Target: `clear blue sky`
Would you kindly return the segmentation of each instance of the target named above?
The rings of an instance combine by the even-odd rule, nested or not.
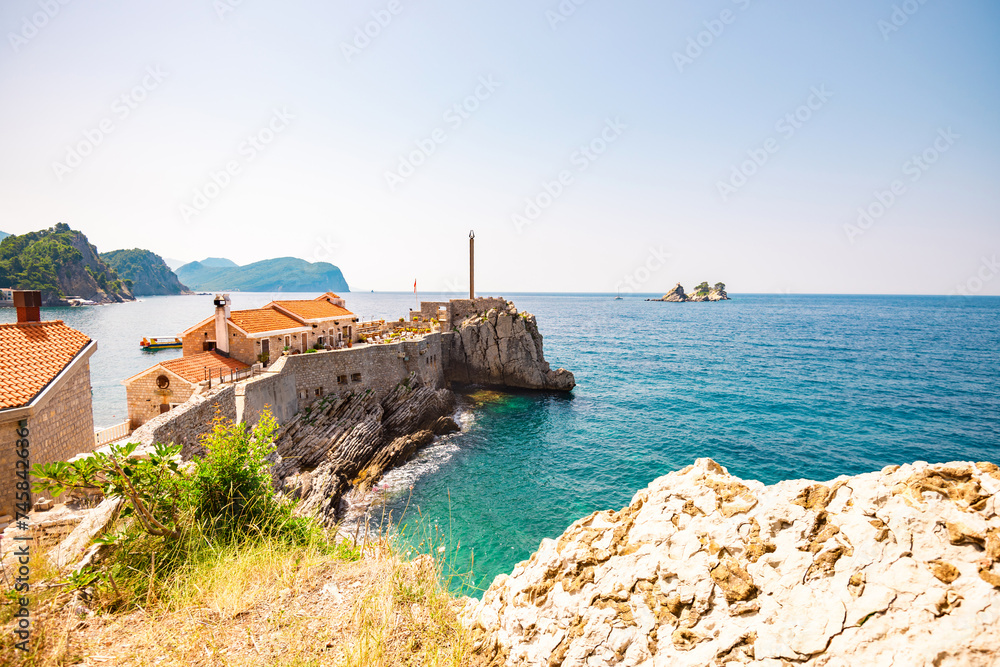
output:
[[[283,254],[335,262],[356,289],[407,290],[416,278],[422,291],[466,288],[467,230],[476,229],[479,291],[666,291],[676,282],[725,281],[733,292],[950,293],[960,284],[980,294],[1000,294],[1000,7],[986,0],[857,0],[799,3],[584,0],[483,2],[384,0],[349,3],[182,0],[159,1],[7,0],[0,8],[0,51],[0,230],[19,233],[64,222],[84,231],[101,250],[139,246],[182,261],[222,255],[242,264]]]

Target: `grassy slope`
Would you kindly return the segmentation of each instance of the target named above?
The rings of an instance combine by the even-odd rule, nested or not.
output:
[[[462,601],[450,596],[442,586],[434,561],[426,556],[408,563],[400,559],[386,542],[368,546],[365,558],[351,562],[309,547],[288,548],[287,544],[267,542],[246,543],[198,562],[167,587],[151,587],[139,610],[114,614],[95,613],[60,588],[36,584],[32,649],[27,656],[12,649],[9,606],[0,610],[3,632],[0,638],[0,664],[47,667],[84,663],[128,666],[241,665],[316,666],[320,665],[389,667],[398,665],[455,666],[480,664],[472,651],[472,639],[457,620]],[[43,574],[54,584],[58,580],[49,570]]]

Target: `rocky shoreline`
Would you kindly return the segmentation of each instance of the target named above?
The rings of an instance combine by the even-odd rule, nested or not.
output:
[[[655,480],[620,511],[597,512],[573,524],[556,540],[544,540],[531,559],[516,566],[510,576],[499,575],[480,601],[470,600],[462,616],[477,638],[478,649],[493,664],[521,665],[784,666],[792,665],[843,666],[879,665],[995,667],[1000,647],[1000,470],[992,463],[911,464],[822,483],[796,479],[772,485],[736,478],[710,459],[700,459],[693,465]]]

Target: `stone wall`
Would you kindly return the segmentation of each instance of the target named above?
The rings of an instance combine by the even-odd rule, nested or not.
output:
[[[214,418],[218,415],[235,422],[237,417],[235,384],[228,384],[218,388],[214,388],[208,394],[194,396],[186,403],[149,421],[131,434],[129,441],[149,445],[159,442],[172,442],[183,445],[182,456],[186,459],[202,451],[199,441],[201,436],[210,430]]]
[[[130,422],[130,428],[135,429],[152,419],[162,414],[160,406],[164,404],[177,406],[186,402],[197,391],[197,385],[185,381],[173,374],[166,371],[157,365],[127,385],[127,397],[128,415]],[[169,378],[171,384],[166,388],[161,390],[156,381],[161,374]]]
[[[506,299],[499,297],[478,297],[474,299],[453,299],[448,302],[449,318],[449,322],[451,326],[458,326],[467,317],[474,314],[484,313],[494,308],[501,309],[506,309],[508,303]]]
[[[244,383],[238,384],[236,389],[237,419],[252,426],[256,424],[265,408],[269,409],[280,425],[287,423],[294,417],[298,409],[298,403],[295,377],[288,373],[282,372],[286,358],[281,358],[275,372],[268,372]]]
[[[90,381],[89,360],[84,360],[58,383],[32,411],[28,420],[31,466],[68,459],[79,453],[93,451],[95,444]],[[16,495],[15,447],[17,420],[0,424],[0,515],[12,514]]]
[[[327,394],[370,389],[381,395],[388,393],[413,372],[424,386],[441,387],[444,381],[443,362],[441,355],[441,334],[429,334],[420,339],[391,344],[357,345],[353,348],[289,356],[284,359],[283,372],[292,374],[295,378],[298,409],[303,409],[319,398]]]

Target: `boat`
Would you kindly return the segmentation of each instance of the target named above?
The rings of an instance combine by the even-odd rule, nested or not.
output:
[[[622,298],[620,294],[620,288],[619,288],[617,296],[613,299],[616,300],[622,300]]]
[[[145,351],[153,351],[163,349],[171,349],[182,348],[182,342],[181,338],[174,336],[143,338],[140,344],[141,349]]]

